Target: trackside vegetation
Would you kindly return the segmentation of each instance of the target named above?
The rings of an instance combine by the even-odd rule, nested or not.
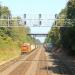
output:
[[[71,55],[75,55],[75,0],[69,0],[66,5],[64,9],[62,9],[60,13],[57,15],[56,19],[53,24],[49,33],[49,36],[46,38],[45,42],[48,42],[50,39],[50,43],[51,42],[58,48],[63,48],[64,51]]]
[[[27,36],[28,33],[30,33],[30,28],[26,26],[25,26],[19,21],[22,19],[19,17],[12,17],[11,12],[8,7],[4,6],[1,6],[0,9],[0,19],[5,19],[5,20],[0,20],[0,62],[3,61],[4,61],[9,59],[20,55],[20,48],[21,44],[25,42],[34,43],[35,41],[35,39],[30,36]],[[10,19],[17,19],[15,20],[10,20],[9,23],[9,27],[7,27],[8,23],[8,20],[6,20],[7,19],[9,18]],[[18,27],[13,27],[16,26]],[[20,20],[18,20],[19,18]],[[2,27],[3,26],[5,27]]]

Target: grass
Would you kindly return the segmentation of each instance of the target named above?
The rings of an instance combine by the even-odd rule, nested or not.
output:
[[[15,42],[10,39],[11,40],[6,39],[8,40],[2,40],[0,37],[0,62],[2,62],[10,59],[20,55],[20,46],[19,48],[18,43]]]
[[[2,62],[8,60],[17,56],[19,56],[20,52],[19,54],[19,51],[10,51],[9,49],[7,50],[1,50],[0,53],[0,62]]]

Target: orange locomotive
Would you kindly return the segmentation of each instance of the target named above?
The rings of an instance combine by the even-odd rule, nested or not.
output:
[[[28,43],[24,43],[21,47],[21,53],[27,53],[31,51],[31,44]]]

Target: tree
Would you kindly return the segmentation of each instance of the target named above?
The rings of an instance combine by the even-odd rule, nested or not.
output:
[[[75,0],[69,0],[65,8],[61,10],[61,13],[60,11],[59,15],[57,19],[59,20],[55,20],[55,23],[53,23],[52,27],[49,34],[50,36],[51,37],[47,37],[46,40],[49,41],[47,40],[51,39],[52,43],[56,44],[57,47],[61,47],[65,48],[65,51],[69,52],[71,54],[75,55]],[[56,25],[60,27],[61,28],[54,28],[55,25],[56,27]],[[59,37],[60,34],[60,39]],[[64,27],[61,27],[62,26]],[[67,27],[68,26],[70,27]]]

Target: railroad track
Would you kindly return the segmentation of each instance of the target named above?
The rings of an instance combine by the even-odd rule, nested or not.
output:
[[[57,55],[53,54],[52,53],[50,57],[52,58],[48,59],[45,57],[47,57],[44,51],[44,50],[41,49],[41,53],[39,49],[36,50],[27,55],[23,55],[19,58],[16,60],[12,61],[8,63],[6,64],[8,65],[3,66],[1,70],[0,71],[1,73],[3,70],[4,74],[0,74],[3,75],[5,75],[5,73],[4,71],[5,69],[7,73],[7,70],[6,69],[11,66],[12,64],[12,68],[15,63],[17,64],[19,62],[21,63],[11,71],[10,70],[9,68],[9,74],[6,74],[7,75],[30,75],[31,74],[32,75],[33,72],[33,75],[57,75],[55,74],[60,75],[74,75],[68,65],[61,60]],[[50,62],[50,66],[49,64]],[[51,64],[52,62],[52,66]],[[52,60],[53,59],[55,60]]]
[[[48,69],[46,70],[43,69],[46,67],[48,68],[48,64],[46,60],[47,60],[47,58],[44,50],[41,51],[40,59],[37,61],[39,61],[37,69],[36,75],[50,75],[48,73]],[[42,49],[43,49],[43,48],[42,47]]]
[[[25,60],[23,59],[24,60],[21,59],[20,61],[24,61],[24,62],[14,69],[9,75],[31,75],[29,74],[33,75],[31,74],[35,75],[35,72],[38,61],[37,60],[39,58],[40,52],[39,54],[40,50],[38,48],[37,51],[36,51],[30,56]],[[36,63],[35,61],[36,60]]]
[[[35,50],[31,52],[30,53],[24,54],[18,57],[17,58],[10,61],[4,64],[0,65],[0,72],[2,72],[8,68],[10,66],[16,63],[16,62],[23,61],[24,61],[29,58],[32,54],[36,52]],[[24,59],[25,57],[26,59]],[[28,58],[26,58],[26,57],[27,57]]]
[[[52,53],[51,54],[51,58],[50,59],[45,57],[48,57],[44,54],[42,54],[44,55],[40,54],[45,58],[41,60],[41,56],[40,59],[39,63],[40,62],[38,65],[39,70],[38,70],[36,75],[75,75],[72,71],[72,69],[68,66],[70,65],[66,65],[68,64],[64,62],[60,59],[62,58],[60,58],[56,55]],[[41,63],[41,64],[40,65],[40,63]],[[44,64],[44,65],[43,66],[43,64]],[[50,65],[49,66],[49,64],[50,64]],[[52,65],[51,66],[51,64],[52,64]],[[41,67],[40,68],[40,66],[41,66]]]

